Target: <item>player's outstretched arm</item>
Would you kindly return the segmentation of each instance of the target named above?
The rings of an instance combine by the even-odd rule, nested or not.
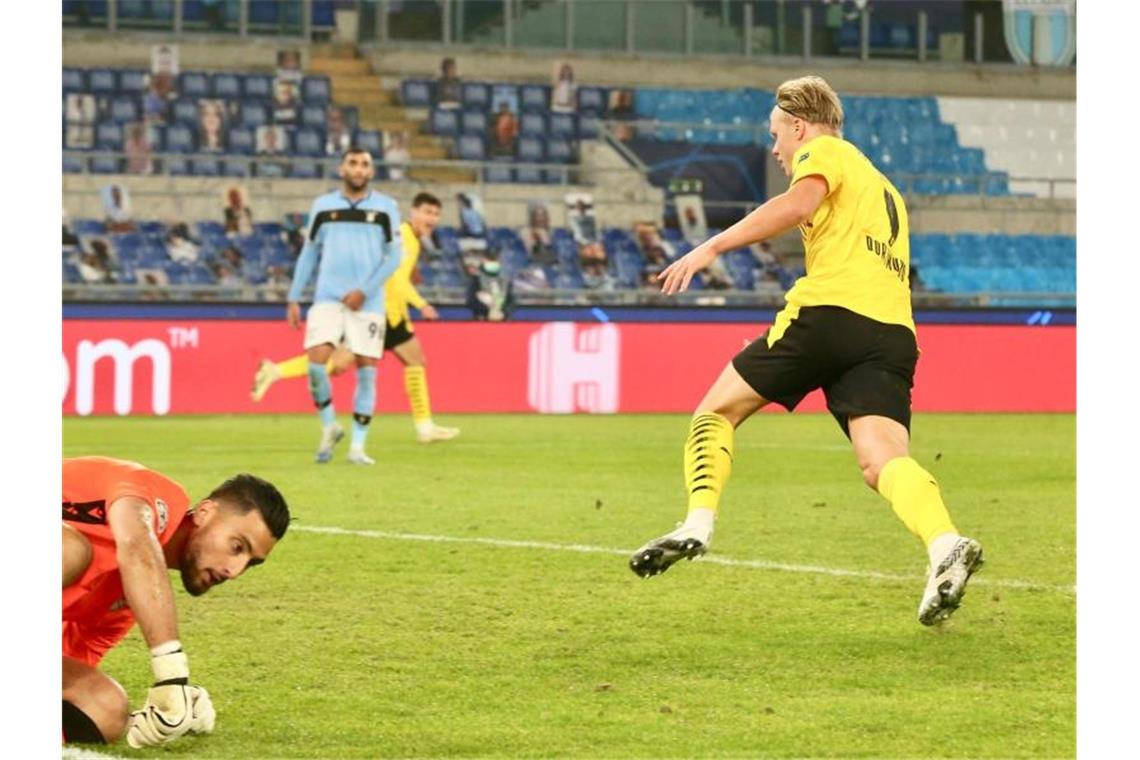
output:
[[[709,265],[719,255],[759,241],[775,237],[809,220],[827,195],[828,187],[826,181],[814,175],[798,180],[788,191],[772,198],[726,230],[703,243],[670,265],[657,276],[658,281],[663,281],[662,292],[670,294],[686,290],[694,275]]]
[[[206,690],[189,685],[189,671],[187,658],[178,639],[176,607],[163,552],[153,528],[153,509],[146,500],[136,497],[121,497],[108,507],[108,523],[116,542],[116,553],[125,596],[152,654],[152,664],[155,680],[142,710],[132,713],[128,725],[127,742],[135,748],[167,742],[189,732],[206,733],[214,728],[214,710]]]

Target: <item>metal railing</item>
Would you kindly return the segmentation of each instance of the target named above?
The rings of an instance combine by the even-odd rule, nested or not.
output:
[[[109,0],[101,17],[95,4],[71,3],[63,19],[65,28],[162,31],[178,36],[196,33],[221,35],[286,37],[303,41],[341,35],[355,28],[354,43],[387,47],[402,45],[462,48],[490,47],[524,50],[602,51],[629,55],[763,57],[882,59],[1006,64],[1034,58],[1038,25],[1031,25],[1030,43],[1014,57],[1001,35],[987,34],[988,29],[1006,24],[1000,0],[975,4],[966,2],[854,4],[809,0],[696,1],[692,0],[489,0],[358,0],[334,3],[329,0],[298,0],[258,6],[255,18],[250,0],[222,3],[207,8],[182,1],[124,6],[117,0]],[[1063,31],[1071,32],[1076,23],[1069,17]],[[940,25],[935,36],[931,18]]]

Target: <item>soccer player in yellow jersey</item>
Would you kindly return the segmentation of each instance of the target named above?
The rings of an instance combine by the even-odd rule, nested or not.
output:
[[[431,235],[439,223],[441,203],[432,193],[420,192],[413,200],[411,213],[400,229],[404,250],[401,263],[386,285],[385,297],[387,326],[384,339],[384,350],[393,352],[405,367],[405,390],[408,397],[418,440],[423,443],[448,440],[460,434],[457,428],[436,425],[432,418],[426,375],[426,361],[422,347],[414,333],[409,315],[409,304],[420,310],[425,319],[438,320],[438,311],[419,294],[411,280],[421,249],[420,238]],[[280,379],[307,376],[308,360],[304,354],[278,363],[263,359],[255,375],[251,396],[254,401],[260,401],[273,383]],[[351,368],[353,355],[342,346],[337,348],[328,364],[329,374],[336,375]]]
[[[799,227],[804,242],[806,272],[786,295],[787,303],[765,335],[745,347],[724,369],[696,408],[684,450],[684,473],[688,497],[688,516],[679,529],[645,544],[630,559],[631,570],[646,578],[663,572],[679,559],[700,557],[709,547],[721,494],[732,470],[734,428],[772,401],[792,410],[808,392],[822,387],[830,411],[851,442],[866,484],[886,498],[906,527],[926,545],[931,571],[918,608],[919,621],[928,626],[946,618],[958,607],[969,577],[982,566],[982,548],[976,540],[959,535],[950,518],[934,477],[908,455],[911,393],[918,353],[909,292],[909,233],[906,207],[897,190],[856,147],[842,139],[843,111],[837,94],[822,78],[807,76],[781,84],[770,118],[774,157],[791,181],[790,188],[673,263],[658,276],[667,295],[686,290],[694,274],[709,265],[718,255]]]

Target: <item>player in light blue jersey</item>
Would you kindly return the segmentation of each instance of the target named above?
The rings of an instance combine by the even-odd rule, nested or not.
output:
[[[342,188],[316,198],[310,212],[308,234],[296,266],[288,298],[287,319],[291,327],[301,327],[300,298],[316,269],[315,295],[307,316],[304,345],[309,361],[309,387],[323,426],[316,462],[325,463],[331,460],[333,447],[344,437],[344,429],[336,422],[326,364],[336,345],[343,341],[355,358],[357,378],[353,402],[352,437],[348,460],[355,464],[375,464],[363,449],[375,404],[377,360],[383,355],[385,321],[384,284],[401,262],[400,219],[396,200],[368,188],[375,171],[370,152],[353,146],[345,152],[340,167]]]

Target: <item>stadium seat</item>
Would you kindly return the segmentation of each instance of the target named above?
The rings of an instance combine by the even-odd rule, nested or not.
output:
[[[549,134],[553,137],[574,139],[577,133],[576,124],[576,118],[574,114],[552,112],[550,115],[549,122]]]
[[[545,136],[547,129],[546,116],[540,112],[535,111],[522,113],[519,119],[519,132],[523,135]]]
[[[459,130],[459,120],[458,115],[453,109],[446,109],[436,108],[432,110],[429,123],[431,132],[438,135],[451,136],[458,134]]]
[[[515,167],[515,181],[519,183],[536,184],[542,184],[546,182],[546,175],[544,170],[538,167],[523,165]]]
[[[369,130],[361,129],[356,131],[355,141],[356,145],[361,148],[370,152],[374,158],[378,158],[382,156],[383,152],[383,143],[381,131],[373,130]]]
[[[165,133],[165,149],[167,152],[180,153],[189,153],[194,151],[196,146],[195,132],[189,127],[183,124],[174,124],[167,127]]]
[[[331,86],[328,77],[318,76],[306,76],[302,82],[301,97],[305,104],[325,105],[328,104],[331,98]]]
[[[117,151],[121,151],[123,147],[124,136],[122,124],[105,122],[97,125],[95,132],[95,148],[98,150]]]
[[[245,76],[242,81],[244,97],[248,99],[269,99],[273,97],[273,80],[271,76],[254,74]]]
[[[485,111],[489,106],[490,102],[490,89],[486,84],[469,82],[462,85],[462,98],[461,103],[464,108],[469,109],[481,109]]]
[[[481,135],[462,135],[456,140],[457,157],[463,160],[467,160],[482,161],[486,156],[486,143],[485,138]]]
[[[550,161],[555,162],[569,162],[573,160],[574,156],[574,152],[573,147],[569,140],[562,138],[551,138],[547,143],[547,156]]]
[[[590,113],[596,115],[604,112],[606,104],[606,95],[604,89],[597,87],[580,87],[577,91],[577,103],[579,113]]]
[[[311,127],[324,130],[328,123],[327,109],[323,106],[319,105],[305,105],[301,111],[301,122],[302,126]]]
[[[113,121],[122,122],[137,121],[139,118],[139,103],[137,98],[129,96],[117,96],[110,101],[108,111],[108,115]]]
[[[461,123],[462,125],[461,130],[463,134],[486,134],[488,126],[488,121],[487,112],[480,110],[466,110],[462,112]]]
[[[72,93],[89,91],[87,83],[87,71],[83,69],[64,67],[62,77],[62,89],[64,93]]]
[[[118,80],[118,91],[122,94],[132,95],[136,96],[140,95],[145,91],[147,82],[147,71],[136,69],[124,69],[117,72]]]
[[[240,125],[256,128],[270,123],[270,113],[268,105],[264,102],[260,101],[247,100],[242,102],[240,108]]]
[[[118,85],[115,72],[109,69],[91,69],[88,73],[88,90],[97,96],[102,95],[114,95],[118,93]]]
[[[306,127],[296,130],[294,142],[296,155],[314,157],[324,156],[325,139],[322,132],[313,128]]]
[[[252,127],[233,127],[227,131],[227,144],[228,152],[243,155],[249,155],[253,153],[255,149],[255,133]]]
[[[549,86],[539,85],[524,85],[520,87],[520,108],[523,112],[530,111],[535,111],[544,112],[549,108],[550,100],[550,90]]]
[[[401,84],[401,101],[404,106],[430,108],[433,102],[433,83],[429,80],[416,80],[404,80]]]
[[[518,137],[517,148],[517,158],[521,161],[536,163],[541,163],[546,159],[545,142],[541,137],[526,135]]]
[[[247,177],[251,175],[250,162],[247,160],[235,158],[228,158],[223,160],[222,171],[223,175],[229,177]]]
[[[220,175],[220,165],[217,159],[201,157],[197,157],[192,160],[191,169],[194,176],[207,176],[211,177]]]
[[[485,167],[483,175],[484,181],[490,183],[510,183],[514,178],[514,174],[512,168],[509,164],[505,164],[498,162],[494,162]]]
[[[196,126],[198,121],[198,105],[196,101],[185,98],[178,98],[171,104],[170,115],[170,120],[175,123],[180,122]]]
[[[217,98],[234,99],[240,99],[242,96],[242,83],[240,78],[236,75],[232,73],[216,73],[211,76],[211,89],[213,96]]]
[[[179,75],[178,90],[181,96],[194,99],[201,98],[207,98],[210,94],[210,84],[207,75],[201,72],[184,72]]]

